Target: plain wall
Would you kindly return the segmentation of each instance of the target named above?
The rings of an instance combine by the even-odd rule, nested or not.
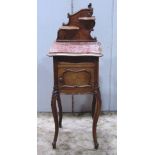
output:
[[[116,0],[94,0],[96,1],[88,0],[73,0],[73,8],[75,12],[82,8],[86,8],[91,1],[94,11],[94,15],[96,18],[96,24],[94,28],[92,35],[97,37],[98,41],[102,43],[104,56],[100,58],[100,82],[100,87],[102,99],[102,111],[117,111],[117,56],[116,37],[117,33],[116,29]],[[57,33],[58,28],[63,24],[61,23],[68,21],[67,14],[68,12],[71,13],[71,0],[38,0],[38,21],[37,25],[38,37],[37,35],[38,40],[37,47],[38,45],[37,66],[38,64],[37,73],[37,92],[38,112],[47,112],[51,111],[50,103],[53,85],[53,63],[52,59],[47,56],[48,51],[52,43],[56,39]],[[91,107],[92,97],[91,95],[74,95],[74,112],[80,112],[91,111]],[[63,111],[66,112],[71,112],[72,106],[72,102],[71,95],[61,95]]]

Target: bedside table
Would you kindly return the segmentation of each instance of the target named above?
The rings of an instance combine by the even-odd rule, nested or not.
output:
[[[91,15],[93,15],[93,10],[91,2],[87,8],[81,10],[75,13],[71,14],[68,13],[68,18],[69,20],[67,24],[63,23],[61,27],[58,30],[57,34],[57,38],[49,52],[48,56],[53,57],[54,75],[54,84],[51,102],[51,104],[55,125],[55,132],[53,142],[53,148],[56,148],[56,143],[59,131],[59,127],[62,127],[62,108],[60,96],[60,93],[69,94],[86,94],[90,93],[93,95],[92,108],[92,112],[93,122],[92,131],[95,149],[98,149],[98,145],[96,131],[96,127],[99,116],[101,109],[101,99],[99,87],[99,57],[102,56],[101,51],[101,44],[98,42],[96,37],[92,37],[91,34],[95,25],[95,17]],[[57,111],[57,104],[58,102],[59,117]]]
[[[97,141],[96,128],[97,123],[101,109],[101,99],[99,87],[99,57],[103,55],[101,53],[100,44],[97,42],[75,42],[69,43],[55,42],[51,49],[50,50],[48,56],[52,56],[53,58],[54,76],[54,84],[51,102],[51,106],[53,114],[55,125],[55,132],[54,139],[52,144],[54,149],[55,147],[56,149],[56,143],[58,135],[59,130],[62,126],[62,108],[60,96],[60,93],[67,94],[87,94],[89,93],[93,95],[92,110],[92,114],[93,122],[92,131],[95,149],[97,149],[99,145]],[[57,102],[58,104],[59,114],[58,116],[57,108]]]

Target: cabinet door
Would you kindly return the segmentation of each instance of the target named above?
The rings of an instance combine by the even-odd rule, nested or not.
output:
[[[77,93],[92,92],[94,84],[94,75],[95,65],[92,63],[80,63],[76,64],[72,63],[66,63],[64,64],[62,63],[58,65],[58,85],[61,91],[62,90],[63,92],[70,93],[68,92]]]

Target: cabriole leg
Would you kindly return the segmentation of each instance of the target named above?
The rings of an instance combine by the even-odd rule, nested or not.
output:
[[[93,94],[92,109],[92,118],[93,118],[95,110],[96,97],[95,96],[97,95]]]
[[[97,124],[101,109],[101,101],[100,90],[98,89],[95,94],[96,98],[95,96],[96,100],[95,109],[93,120],[93,135],[94,145],[95,149],[98,149],[99,143],[98,145],[97,139],[96,128]]]
[[[63,117],[62,112],[62,107],[61,102],[60,93],[58,93],[57,98],[59,110],[59,127],[62,128],[62,115]]]
[[[55,126],[55,130],[54,137],[52,145],[53,145],[53,149],[57,148],[56,147],[56,144],[58,136],[59,129],[58,124],[58,116],[56,103],[57,93],[56,91],[53,91],[51,102],[51,106],[54,120]]]

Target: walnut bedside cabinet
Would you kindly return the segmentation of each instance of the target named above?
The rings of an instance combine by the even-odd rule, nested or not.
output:
[[[68,24],[63,24],[63,26],[59,29],[57,39],[53,44],[49,51],[48,56],[53,57],[54,75],[54,84],[51,102],[51,106],[53,114],[55,125],[55,132],[53,142],[52,144],[54,149],[56,148],[56,143],[58,135],[59,130],[62,126],[62,108],[60,96],[60,93],[69,94],[86,94],[90,93],[93,95],[92,110],[92,116],[93,120],[92,131],[95,149],[98,149],[98,146],[96,130],[97,123],[101,109],[101,99],[99,87],[99,57],[102,56],[100,44],[96,38],[92,38],[90,34],[95,24],[95,17],[91,15],[93,14],[93,9],[90,3],[87,8],[82,10],[72,15],[68,14],[69,22]],[[58,104],[59,114],[57,111],[57,102]]]

